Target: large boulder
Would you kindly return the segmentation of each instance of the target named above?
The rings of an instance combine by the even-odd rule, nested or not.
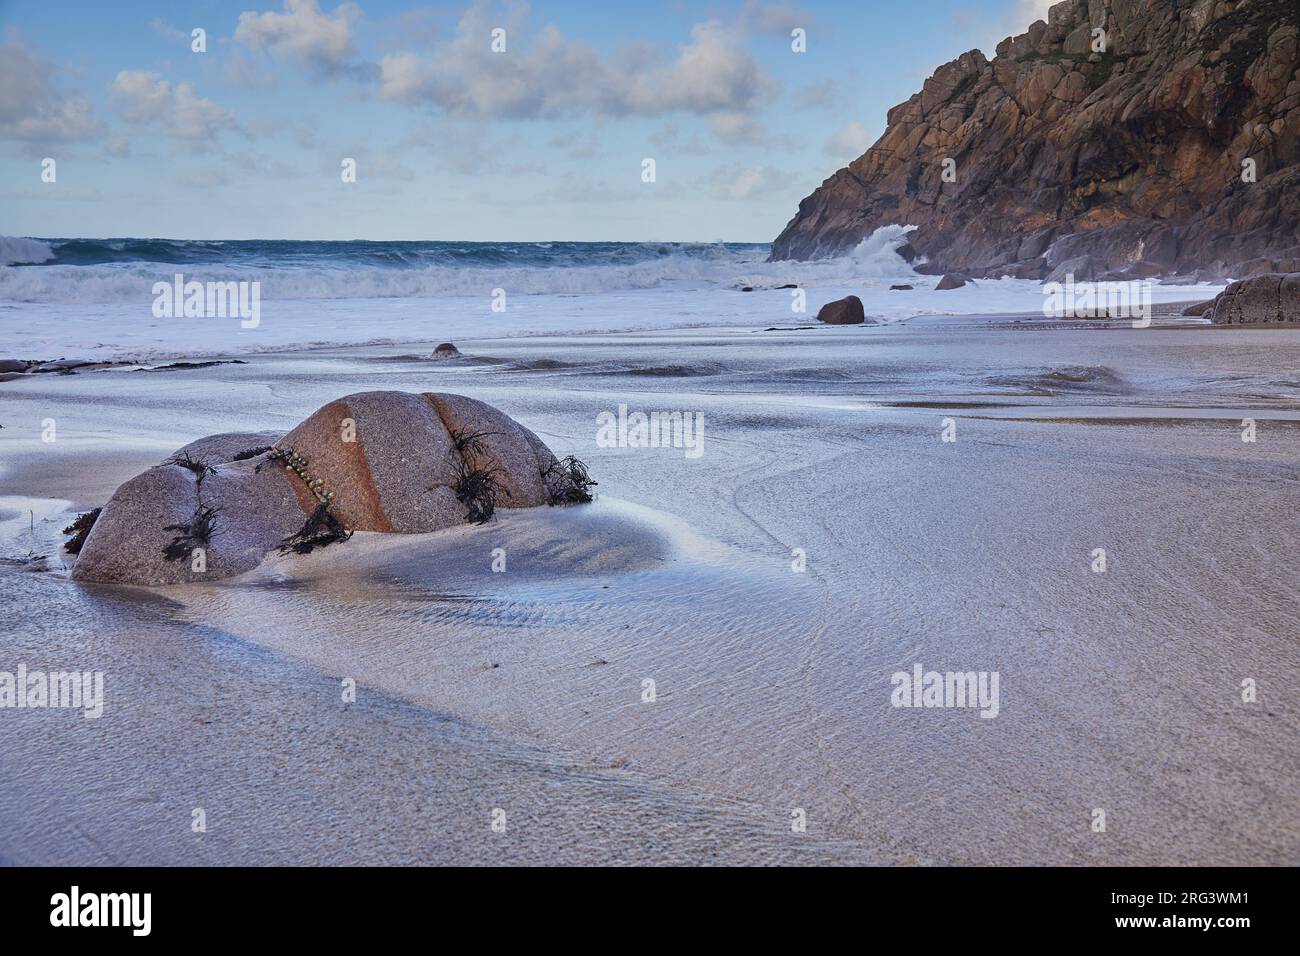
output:
[[[163,463],[122,484],[99,514],[82,545],[72,574],[76,580],[145,585],[161,585],[222,578],[248,571],[305,523],[290,476],[277,467],[263,467],[267,453],[237,461],[233,459],[244,450],[266,449],[265,436],[220,435],[189,444]],[[225,451],[219,449],[225,439],[235,439]]]
[[[568,460],[560,463],[537,436],[494,407],[460,395],[382,391],[353,394],[325,405],[284,436],[266,433],[227,433],[193,441],[163,463],[123,484],[104,507],[83,542],[72,574],[76,580],[144,585],[216,580],[249,571],[273,550],[302,551],[343,539],[355,531],[418,533],[491,518],[495,507],[519,508],[588,500],[586,472]]]
[[[1300,323],[1300,272],[1285,274],[1270,274],[1232,283],[1214,299],[1207,314],[1215,325],[1254,325],[1288,323]]]
[[[863,324],[865,320],[864,306],[857,296],[851,295],[842,299],[829,302],[822,306],[817,315],[817,320],[827,324]]]

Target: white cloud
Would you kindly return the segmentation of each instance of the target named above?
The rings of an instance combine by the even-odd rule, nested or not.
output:
[[[678,110],[701,113],[722,110],[742,110],[750,108],[757,100],[771,91],[772,85],[763,70],[738,45],[736,31],[714,20],[692,27],[691,42],[680,47],[677,59],[673,63],[649,74],[638,74],[626,99],[633,112],[656,114]]]
[[[1029,25],[1040,19],[1047,21],[1049,8],[1061,0],[1015,0],[1015,15],[1018,22],[1017,33],[1025,32]]]
[[[204,167],[180,171],[175,177],[176,183],[187,188],[212,189],[224,185],[228,182],[228,175],[222,167]]]
[[[188,46],[191,41],[191,34],[177,28],[160,18],[155,18],[149,22],[150,28],[159,36],[166,40],[173,42],[183,42]]]
[[[361,14],[357,6],[350,3],[341,4],[331,15],[320,10],[317,0],[285,0],[285,12],[270,11],[259,13],[250,11],[241,13],[235,32],[235,39],[253,49],[280,55],[293,62],[321,74],[334,74],[352,66],[355,55],[353,29]]]
[[[60,92],[54,82],[58,69],[24,44],[16,35],[10,35],[0,47],[0,138],[33,141],[61,142],[92,139],[103,134],[103,126],[94,116],[90,102],[85,96]]]
[[[826,108],[834,105],[836,98],[835,84],[830,79],[819,83],[808,84],[795,91],[792,98],[792,102],[795,107],[801,109],[809,109]]]
[[[715,134],[723,142],[734,145],[741,144],[761,145],[769,142],[769,137],[762,124],[748,114],[732,111],[725,111],[714,114],[710,119],[710,124]]]
[[[146,71],[119,71],[112,86],[112,93],[120,115],[128,122],[143,125],[158,125],[173,137],[196,144],[212,143],[222,130],[238,128],[233,114],[217,104],[199,96],[188,81],[174,87],[157,73]]]
[[[109,136],[105,146],[106,151],[110,157],[119,159],[126,158],[131,155],[131,145],[129,137],[121,133],[116,132]]]
[[[404,51],[382,57],[379,64],[381,97],[397,102],[432,105],[454,116],[499,116],[529,118],[590,113],[597,115],[660,115],[673,112],[708,114],[724,111],[747,111],[772,91],[772,80],[739,45],[742,32],[713,21],[698,24],[670,62],[653,61],[644,46],[607,59],[587,44],[569,39],[549,25],[526,43],[526,5],[516,5],[503,15],[494,15],[487,0],[476,0],[460,19],[454,39],[426,56]],[[491,31],[498,26],[506,30],[507,52],[495,54],[490,48]]]
[[[790,3],[769,3],[758,0],[746,0],[742,22],[758,31],[786,36],[796,27],[808,28],[814,20],[813,15]]]
[[[1009,0],[1001,14],[990,19],[986,11],[971,9],[958,10],[953,16],[953,29],[963,35],[981,38],[976,45],[990,58],[995,54],[996,45],[1003,39],[1025,33],[1034,21],[1048,19],[1050,8],[1061,0]]]
[[[714,198],[734,200],[747,200],[753,198],[764,198],[790,185],[793,180],[791,173],[760,164],[747,166],[736,165],[719,167],[713,171],[710,181]]]
[[[855,159],[867,150],[872,144],[871,135],[859,121],[852,121],[824,143],[824,152],[829,156],[846,159]]]

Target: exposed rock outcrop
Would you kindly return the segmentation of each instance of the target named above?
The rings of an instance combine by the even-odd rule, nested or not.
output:
[[[1258,325],[1286,323],[1300,325],[1300,272],[1286,274],[1270,274],[1232,283],[1216,297],[1205,315],[1216,325]]]
[[[972,282],[971,277],[956,273],[948,273],[943,275],[935,287],[937,291],[943,291],[961,288]]]
[[[817,321],[828,324],[863,324],[865,320],[864,307],[859,297],[851,295],[842,299],[829,302],[822,306],[817,315]]]
[[[72,575],[76,580],[147,585],[215,580],[251,570],[273,549],[304,552],[361,531],[423,533],[491,517],[495,506],[519,508],[590,500],[585,468],[570,458],[560,462],[537,436],[494,407],[460,395],[384,391],[357,393],[327,404],[282,437],[265,433],[213,435],[189,444],[165,462],[124,483],[101,510],[83,541]]]
[[[803,259],[843,254],[881,225],[914,224],[908,243],[928,259],[922,271],[1042,278],[1080,260],[1096,275],[1141,267],[1147,274],[1203,273],[1221,277],[1300,269],[1300,4],[1293,0],[1064,0],[1025,33],[1001,42],[992,61],[976,49],[939,68],[916,95],[889,112],[887,129],[876,145],[809,195],[773,246],[772,259]],[[1094,29],[1105,30],[1105,52],[1093,52]]]

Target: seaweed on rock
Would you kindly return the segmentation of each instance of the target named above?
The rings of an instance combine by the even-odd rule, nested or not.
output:
[[[163,548],[163,555],[169,562],[189,557],[196,548],[205,548],[210,544],[212,536],[216,533],[216,516],[220,509],[203,506],[198,506],[190,523],[165,526],[163,531],[174,531],[178,533],[169,544]]]
[[[71,525],[64,529],[62,533],[66,535],[72,535],[71,539],[64,544],[64,550],[72,554],[79,554],[95,522],[102,511],[101,507],[78,515]]]
[[[343,525],[335,515],[329,511],[329,502],[321,502],[315,510],[307,519],[302,528],[284,540],[280,547],[281,553],[307,554],[317,548],[322,548],[334,543],[345,541],[352,536],[352,530]]]
[[[272,450],[273,446],[264,446],[247,449],[236,454],[230,459],[231,463],[252,459]]]
[[[548,504],[552,506],[564,506],[591,502],[594,498],[589,489],[599,483],[591,479],[586,465],[574,456],[569,456],[563,459],[554,461],[540,474],[546,489]]]
[[[201,479],[207,474],[215,470],[203,460],[193,458],[188,451],[171,456],[164,464],[180,466],[189,470]]]
[[[503,433],[487,431],[479,432],[468,432],[463,429],[449,429],[448,433],[455,451],[463,458],[467,451],[477,455],[486,455],[490,453],[482,441],[486,438]]]
[[[456,497],[467,509],[467,520],[472,523],[484,524],[494,516],[496,500],[502,491],[496,477],[501,472],[498,467],[484,468],[472,467],[462,459],[458,469],[457,477],[453,487]]]

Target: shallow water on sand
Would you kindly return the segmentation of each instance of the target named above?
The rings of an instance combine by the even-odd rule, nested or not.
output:
[[[460,342],[467,359],[441,363],[405,347],[277,356],[170,376],[103,372],[28,383],[0,394],[0,491],[99,504],[119,481],[198,435],[237,428],[286,428],[331,397],[371,387],[459,391],[494,403],[532,428],[559,454],[578,454],[601,483],[594,507],[506,513],[490,525],[419,537],[365,536],[305,558],[273,559],[238,582],[152,593],[78,588],[55,575],[0,568],[25,589],[10,606],[2,660],[53,630],[67,650],[123,654],[127,702],[148,685],[159,697],[134,715],[181,712],[194,681],[176,677],[195,656],[236,686],[273,661],[277,699],[311,711],[292,739],[292,778],[259,757],[243,773],[246,787],[287,787],[304,807],[338,798],[311,781],[307,767],[340,758],[324,711],[342,676],[356,677],[364,699],[405,715],[449,715],[484,736],[433,747],[450,770],[413,788],[438,805],[456,804],[484,767],[518,785],[513,805],[550,822],[545,841],[516,851],[555,855],[581,839],[612,798],[606,775],[633,781],[666,828],[647,840],[667,858],[691,858],[699,831],[764,861],[815,848],[822,858],[955,863],[1293,863],[1300,846],[1300,729],[1293,690],[1300,675],[1300,589],[1292,574],[1300,538],[1299,332],[1277,330],[1062,328],[1033,322],[925,319],[890,328],[720,331]],[[891,674],[923,668],[1000,673],[1000,714],[891,708]],[[703,413],[703,451],[597,447],[596,415],[619,408]],[[208,692],[205,707],[238,729],[194,771],[200,781],[247,762],[250,739],[272,753],[286,745],[253,697]],[[389,716],[368,714],[347,758],[388,794],[404,762],[386,754]],[[580,809],[557,817],[542,796],[554,777],[533,777],[503,756],[521,747],[587,781],[558,789]],[[123,764],[211,733],[170,716],[167,733],[117,745]],[[161,664],[138,650],[141,609],[175,645]],[[589,846],[584,859],[618,859],[647,817],[633,814],[617,839]],[[334,804],[339,826],[379,827],[356,801]],[[67,438],[42,448],[28,424],[53,414]],[[471,826],[454,859],[494,859]],[[0,796],[7,821],[33,826],[12,786]],[[791,810],[807,812],[808,834],[790,833]],[[395,747],[434,746],[414,728]],[[122,796],[122,784],[105,785],[104,813]],[[1095,808],[1107,810],[1107,833],[1090,830]],[[1257,682],[1258,703],[1241,702],[1245,678]],[[33,595],[44,587],[69,596],[47,605]],[[493,548],[505,548],[507,571],[491,571]],[[1255,419],[1257,441],[1242,442],[1242,419]],[[1093,573],[1095,548],[1106,549],[1107,571]],[[304,852],[294,837],[279,837],[285,854]],[[421,858],[393,837],[398,859]],[[131,847],[150,846],[151,821]],[[349,856],[325,835],[333,859]]]

